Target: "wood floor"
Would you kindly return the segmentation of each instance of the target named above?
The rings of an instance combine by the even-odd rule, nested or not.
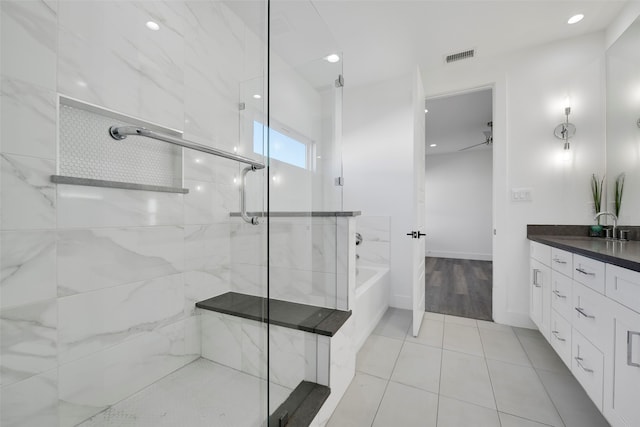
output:
[[[485,261],[426,257],[425,272],[426,300],[425,311],[483,320],[492,320],[492,261]]]

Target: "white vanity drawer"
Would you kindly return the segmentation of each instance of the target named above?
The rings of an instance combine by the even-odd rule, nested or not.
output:
[[[578,255],[574,255],[573,260],[573,279],[581,283],[602,294],[604,294],[605,288],[605,266],[603,262],[582,256]]]
[[[605,292],[608,297],[633,310],[640,313],[640,273],[635,271],[608,264],[606,267],[606,288]]]
[[[573,310],[572,291],[573,282],[572,279],[562,274],[552,270],[551,277],[551,306],[560,314],[567,319],[571,319]]]
[[[599,348],[604,350],[606,345],[611,336],[612,315],[605,297],[581,284],[574,281],[572,291],[573,310],[571,320],[572,326]]]
[[[572,364],[571,359],[572,345],[571,347],[572,329],[570,322],[568,321],[554,310],[551,310],[551,325],[550,342],[552,346],[566,365],[567,365],[570,370]]]
[[[604,361],[603,354],[592,344],[578,332],[574,328],[572,338],[572,360],[571,371],[578,380],[598,408],[602,411],[603,405],[603,383]]]
[[[568,276],[568,277],[572,277],[573,267],[573,257],[572,253],[559,249],[555,248],[551,248],[551,265],[552,269],[562,273]]]
[[[535,259],[539,261],[545,265],[550,266],[551,260],[551,247],[543,244],[531,241],[530,244],[530,257]]]

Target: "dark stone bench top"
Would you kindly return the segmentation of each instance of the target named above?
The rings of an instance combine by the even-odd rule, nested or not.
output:
[[[228,292],[196,303],[196,307],[207,310],[267,323],[267,302],[269,302],[269,323],[271,324],[331,337],[335,334],[351,315],[352,311],[346,311],[297,303],[274,299],[267,300],[266,298],[233,292]]]
[[[293,391],[290,395],[269,418],[268,423],[268,427],[279,427],[283,426],[290,427],[305,427],[309,426],[330,394],[330,388],[322,385],[306,381],[302,381]]]

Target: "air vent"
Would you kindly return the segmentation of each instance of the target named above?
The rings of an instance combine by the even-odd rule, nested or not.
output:
[[[449,63],[466,59],[474,58],[475,50],[473,49],[470,50],[468,50],[452,54],[446,56],[446,60],[445,58],[446,63]]]

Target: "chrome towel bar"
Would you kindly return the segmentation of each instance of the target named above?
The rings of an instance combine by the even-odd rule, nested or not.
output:
[[[265,165],[252,159],[232,153],[170,136],[161,134],[142,127],[130,126],[110,126],[109,133],[114,140],[125,140],[129,135],[142,136],[190,149],[214,155],[250,165],[241,172],[240,194],[241,216],[246,222],[256,225],[259,223],[257,216],[249,217],[246,212],[245,184],[247,172],[263,169]]]

